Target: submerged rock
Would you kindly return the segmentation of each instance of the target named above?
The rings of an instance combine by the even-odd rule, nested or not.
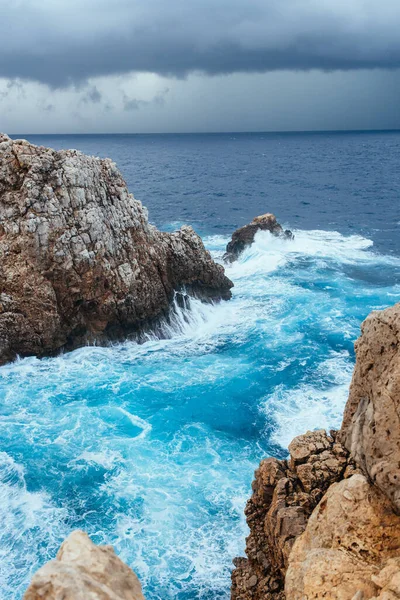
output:
[[[55,560],[51,561],[45,565],[35,574],[29,587],[22,600],[144,600],[140,583],[134,572],[118,558],[111,546],[96,546],[83,531],[74,531],[62,544]]]
[[[400,303],[383,311],[373,312],[362,325],[362,334],[356,345],[356,364],[351,385],[349,398],[345,409],[341,435],[343,442],[350,451],[365,473],[391,501],[400,515]]]
[[[231,241],[227,244],[224,260],[227,262],[234,262],[244,250],[253,243],[255,235],[258,231],[269,231],[272,235],[289,239],[293,239],[293,233],[289,230],[283,230],[282,226],[277,221],[275,216],[271,213],[268,213],[254,218],[252,222],[238,229],[233,233]]]
[[[122,339],[131,333],[147,327],[166,312],[175,290],[185,290],[205,300],[230,299],[232,283],[225,275],[223,267],[214,262],[199,237],[190,226],[173,233],[162,233],[149,223],[146,209],[130,194],[120,173],[112,161],[86,156],[76,150],[58,151],[33,145],[23,140],[13,140],[0,133],[0,364],[13,359],[18,355],[50,355],[63,348],[71,349],[95,341],[99,343]]]

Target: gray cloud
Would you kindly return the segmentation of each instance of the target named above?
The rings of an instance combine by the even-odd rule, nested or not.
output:
[[[92,103],[97,104],[101,102],[102,98],[102,96],[96,86],[91,86],[81,100],[86,103]]]
[[[21,81],[15,80],[8,80],[4,90],[0,92],[0,98],[2,99],[6,98],[12,94],[13,92],[17,92],[17,95],[21,98],[25,98],[25,92],[24,87]]]
[[[128,96],[124,95],[123,100],[124,111],[130,111],[139,110],[143,101],[138,100],[135,98],[129,98]]]
[[[150,100],[140,100],[135,98],[131,98],[124,93],[123,98],[123,106],[125,111],[131,111],[138,110],[143,107],[152,105],[163,106],[165,103],[165,99],[170,90],[166,88],[158,93]]]
[[[78,85],[90,77],[131,72],[151,72],[167,76],[183,77],[194,70],[214,75],[238,72],[261,72],[277,70],[337,70],[384,68],[400,67],[400,6],[398,0],[256,0],[138,0],[36,0],[11,0],[0,4],[1,37],[0,42],[0,76],[40,81],[55,87]]]

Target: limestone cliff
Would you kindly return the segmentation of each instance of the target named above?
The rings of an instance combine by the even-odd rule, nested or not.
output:
[[[264,460],[256,472],[252,496],[245,509],[250,530],[246,548],[247,558],[236,559],[232,579],[232,600],[400,600],[400,308],[398,304],[386,310],[372,313],[362,325],[362,334],[356,345],[356,363],[341,431],[327,436],[322,432],[311,432],[294,440],[289,447],[290,461]]]
[[[0,133],[0,364],[21,355],[49,355],[63,348],[72,348],[94,341],[101,342],[121,339],[147,325],[166,313],[175,290],[185,289],[207,300],[229,299],[232,284],[225,275],[223,267],[215,263],[192,228],[186,226],[174,233],[162,233],[149,223],[146,210],[129,192],[121,175],[112,161],[86,156],[74,150],[58,151],[35,146],[23,140],[13,140]]]
[[[400,599],[400,518],[393,512],[389,501],[377,487],[371,485],[363,475],[359,474],[331,486],[326,495],[309,518],[305,532],[297,540],[290,555],[289,564],[286,576],[285,589],[287,600],[317,600],[321,598],[344,600],[365,600],[377,597],[389,582],[389,589],[382,598],[389,600]],[[381,575],[390,565],[394,570],[389,580]]]
[[[234,561],[236,568],[232,574],[232,598],[236,600],[283,600],[285,575],[288,566],[290,553],[296,538],[304,532],[310,515],[330,485],[353,474],[355,470],[346,450],[337,440],[337,433],[332,431],[329,436],[323,431],[314,431],[295,438],[289,446],[290,457],[288,461],[271,458],[263,460],[255,474],[252,498],[248,501],[245,512],[250,531],[246,546],[247,559],[239,558]]]
[[[372,313],[362,325],[362,334],[356,345],[356,353],[357,359],[347,404],[345,409],[341,435],[342,440],[371,481],[391,500],[396,511],[400,514],[400,303],[385,310]]]

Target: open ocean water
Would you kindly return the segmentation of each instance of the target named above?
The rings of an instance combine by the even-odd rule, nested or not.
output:
[[[110,543],[140,577],[147,600],[228,600],[232,557],[243,554],[247,531],[243,511],[258,460],[270,454],[285,457],[290,439],[308,429],[339,427],[354,363],[353,345],[362,321],[371,310],[384,308],[400,300],[400,132],[359,133],[273,134],[18,136],[53,148],[73,148],[115,160],[134,195],[148,207],[151,221],[168,231],[184,223],[193,224],[216,259],[220,261],[231,232],[261,213],[274,212],[284,227],[295,231],[294,242],[272,238],[268,233],[258,233],[255,244],[226,270],[235,285],[232,301],[213,306],[193,300],[188,313],[176,306],[168,340],[151,337],[142,346],[129,341],[110,348],[86,347],[52,359],[24,359],[0,368],[0,599],[19,600],[33,572],[53,556],[65,536],[76,527],[86,530],[97,543]]]

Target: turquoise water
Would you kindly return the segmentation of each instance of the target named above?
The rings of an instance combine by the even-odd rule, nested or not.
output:
[[[353,343],[359,333],[360,323],[371,310],[383,308],[400,300],[400,258],[390,250],[379,253],[368,236],[321,229],[295,231],[294,242],[279,240],[260,232],[254,245],[226,271],[235,284],[232,301],[213,306],[193,300],[189,311],[173,306],[172,323],[164,326],[168,339],[149,338],[142,346],[131,342],[108,348],[88,347],[49,360],[25,359],[0,368],[0,439],[0,586],[3,600],[20,599],[32,572],[53,556],[65,536],[75,528],[84,528],[97,543],[112,543],[119,554],[141,577],[147,600],[229,599],[231,558],[243,553],[247,531],[243,511],[257,462],[270,453],[283,457],[292,437],[309,429],[339,427],[354,362]],[[227,235],[205,235],[205,243],[219,261],[229,237]]]

